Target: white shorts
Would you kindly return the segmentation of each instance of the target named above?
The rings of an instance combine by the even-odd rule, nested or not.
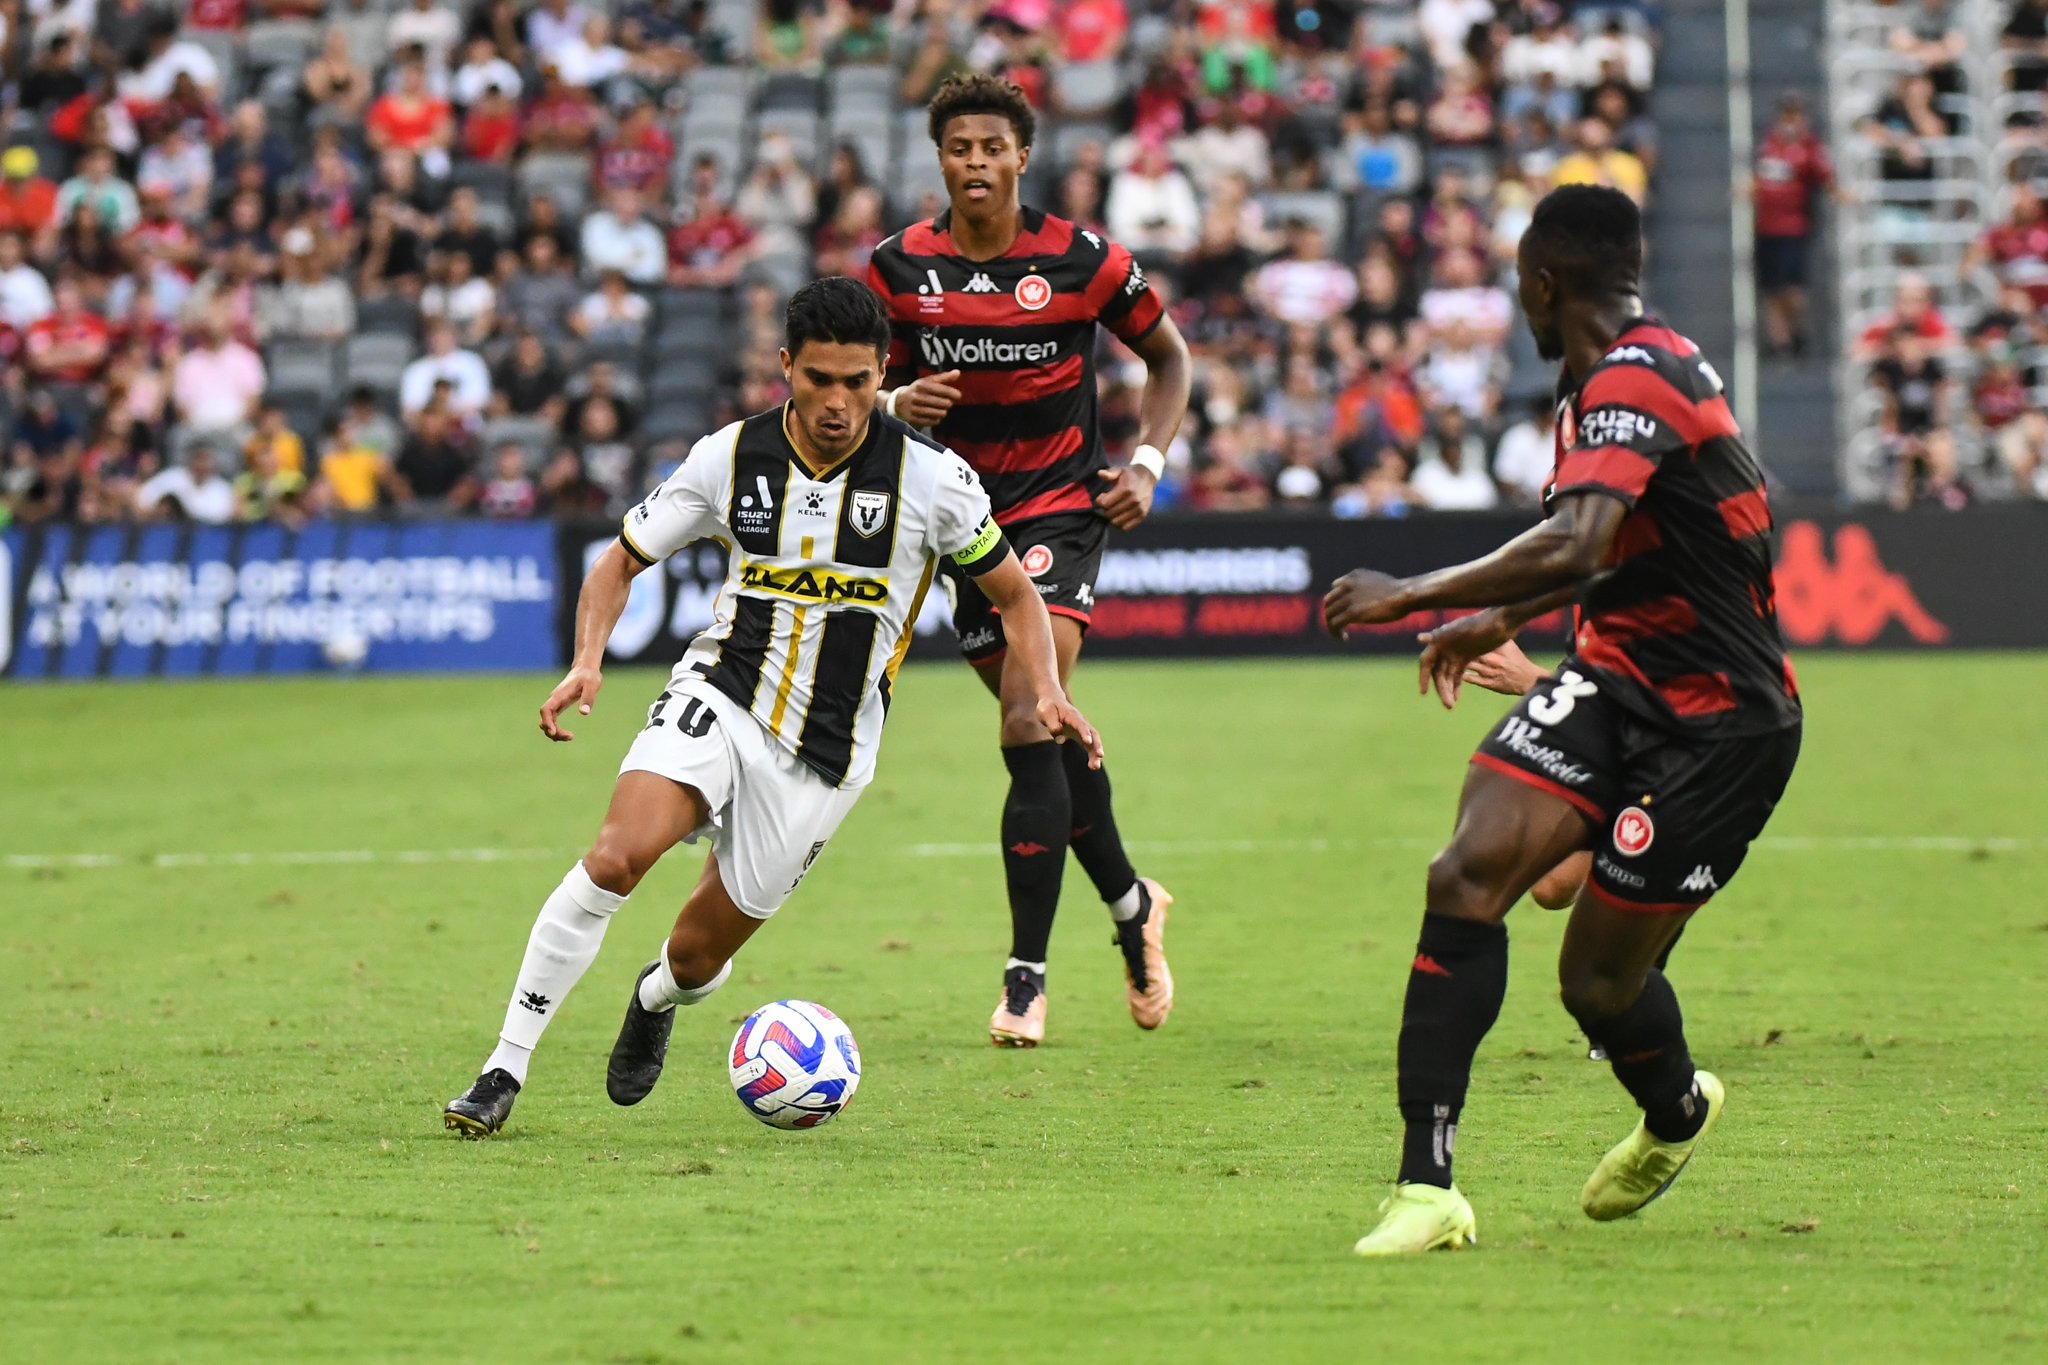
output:
[[[741,911],[756,919],[769,919],[796,888],[858,798],[861,788],[834,788],[772,738],[757,719],[707,683],[692,679],[672,682],[649,710],[649,721],[632,744],[619,772],[648,771],[694,788],[703,795],[710,812],[705,824],[685,838],[691,843],[708,832],[726,890]]]

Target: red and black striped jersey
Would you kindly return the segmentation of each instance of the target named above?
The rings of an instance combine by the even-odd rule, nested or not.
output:
[[[883,300],[892,325],[885,386],[896,387],[926,375],[958,369],[961,397],[932,435],[965,459],[981,478],[1002,525],[1052,513],[1091,510],[1104,458],[1098,427],[1094,353],[1097,322],[1126,342],[1136,342],[1158,325],[1164,309],[1126,249],[1068,221],[1026,207],[1021,234],[1002,256],[981,262],[958,255],[949,233],[950,212],[910,227],[875,248],[868,281]]]
[[[1605,570],[1582,593],[1574,651],[1629,710],[1663,727],[1712,738],[1764,733],[1798,724],[1802,713],[1793,672],[1776,619],[1771,575],[1772,521],[1762,476],[1729,409],[1721,380],[1694,343],[1650,318],[1625,331],[1581,381],[1565,369],[1558,382],[1557,465],[1548,497],[1588,491],[1614,496],[1628,506]]]

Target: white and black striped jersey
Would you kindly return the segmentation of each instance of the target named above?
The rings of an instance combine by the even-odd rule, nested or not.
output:
[[[908,426],[876,410],[858,450],[827,472],[816,476],[789,440],[780,407],[724,428],[698,441],[680,468],[625,516],[620,539],[627,551],[649,566],[698,539],[716,538],[729,548],[729,576],[716,598],[713,624],[692,643],[675,672],[676,680],[698,675],[746,709],[793,755],[834,786],[857,787],[871,778],[892,683],[940,555],[949,555],[970,573],[993,569],[1007,548],[978,477],[959,456],[930,443]]]

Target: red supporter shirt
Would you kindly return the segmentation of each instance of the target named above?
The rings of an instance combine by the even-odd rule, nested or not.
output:
[[[1094,355],[1097,323],[1126,343],[1137,343],[1159,324],[1164,308],[1125,248],[1057,217],[1025,208],[1021,234],[1003,256],[980,262],[956,254],[949,232],[950,212],[913,226],[877,246],[869,263],[868,282],[883,299],[892,324],[885,387],[898,387],[924,375],[959,369],[961,396],[933,433],[966,460],[981,477],[1001,525],[1059,512],[1093,512],[1098,471],[1106,467],[1099,430]]]
[[[598,185],[604,189],[624,188],[647,190],[661,182],[674,153],[673,140],[658,126],[648,125],[630,142],[622,139],[605,144],[600,150],[596,172]]]
[[[1766,237],[1804,237],[1811,231],[1811,198],[1814,192],[1833,183],[1834,173],[1825,145],[1811,130],[1796,139],[1786,139],[1774,125],[1757,150],[1754,191],[1756,235]]]
[[[212,30],[240,30],[247,20],[247,0],[189,0],[184,23],[187,27]]]
[[[1115,43],[1126,30],[1128,21],[1123,0],[1071,0],[1060,11],[1057,20],[1065,60],[1073,62],[1092,62],[1109,58]]]
[[[481,161],[495,161],[510,154],[517,146],[520,135],[520,122],[517,114],[509,110],[501,114],[493,115],[473,110],[466,119],[463,128],[463,145],[470,158]]]
[[[33,177],[23,181],[0,179],[0,231],[20,231],[32,234],[50,223],[55,213],[57,189],[54,183],[41,177]]]
[[[668,239],[670,261],[676,265],[701,270],[718,265],[731,253],[744,247],[753,240],[753,229],[745,220],[728,210],[722,210],[716,214],[688,221],[673,228]]]
[[[2004,283],[2025,288],[2037,307],[2048,306],[2048,218],[2028,224],[2006,223],[1990,229],[1979,241],[1996,266]]]
[[[27,334],[27,344],[31,358],[36,361],[38,370],[50,381],[73,384],[89,383],[96,379],[105,359],[104,345],[111,338],[107,323],[95,314],[83,312],[69,321],[54,313],[34,323]],[[103,343],[102,360],[98,364],[45,368],[39,358],[51,348],[94,338]]]
[[[1690,340],[1647,318],[1620,336],[1581,382],[1563,368],[1558,385],[1557,465],[1546,504],[1561,495],[1589,491],[1615,497],[1628,508],[1609,556],[1609,568],[1583,590],[1574,653],[1618,704],[1655,726],[1707,739],[1764,734],[1800,723],[1801,705],[1775,612],[1771,561],[1772,519],[1761,474],[1730,412],[1720,379]]]
[[[545,95],[535,100],[525,112],[524,131],[530,137],[540,133],[554,134],[567,133],[574,138],[587,138],[596,125],[595,107],[580,91],[566,90],[554,95]]]
[[[450,106],[444,101],[431,98],[409,103],[392,94],[377,99],[368,111],[366,126],[382,135],[390,145],[417,153],[429,146],[434,132],[449,115]]]
[[[1953,333],[1937,308],[1930,306],[1916,319],[1909,321],[1895,313],[1890,313],[1866,329],[1859,340],[1866,349],[1879,347],[1902,326],[1910,325],[1915,335],[1937,349],[1945,348],[1953,341]]]

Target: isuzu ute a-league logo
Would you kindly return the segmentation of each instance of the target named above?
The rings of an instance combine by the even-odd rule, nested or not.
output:
[[[1053,288],[1043,276],[1027,275],[1019,280],[1015,288],[1015,296],[1019,305],[1027,311],[1040,311],[1049,304],[1053,295]]]
[[[1618,853],[1631,857],[1639,856],[1651,846],[1654,838],[1654,825],[1648,813],[1640,807],[1630,807],[1621,812],[1613,825],[1612,840]]]
[[[859,490],[852,493],[851,520],[855,530],[863,537],[872,537],[883,527],[887,520],[889,504],[889,493],[876,491]]]

